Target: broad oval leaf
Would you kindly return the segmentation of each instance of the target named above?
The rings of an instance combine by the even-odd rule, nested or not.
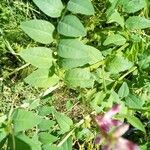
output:
[[[91,46],[85,45],[80,41],[76,39],[65,39],[60,41],[59,46],[58,55],[66,59],[63,59],[61,60],[63,68],[68,69],[77,67],[82,66],[86,64],[90,64],[90,65],[102,60],[103,58],[103,57],[100,51],[97,49]]]
[[[59,22],[58,27],[58,29],[57,27],[59,33],[66,36],[73,37],[86,36],[86,34],[87,34],[85,29],[82,23],[81,22],[76,16],[72,15],[68,15],[64,17],[64,19]]]
[[[103,57],[101,52],[99,52],[101,51],[92,46],[86,45],[86,48],[85,46],[87,53],[87,54],[89,58],[89,64],[93,64],[98,62],[99,61],[103,60],[104,57]]]
[[[123,11],[129,13],[134,13],[140,10],[146,6],[146,1],[144,0],[120,0],[123,2],[119,2],[123,5]]]
[[[108,15],[108,23],[116,22],[117,23],[123,28],[124,28],[124,19],[119,13],[116,9],[109,17]]]
[[[38,125],[38,126],[41,131],[50,130],[50,128],[51,128],[55,125],[55,121],[51,120],[42,119],[41,123]]]
[[[120,46],[120,45],[124,45],[126,43],[126,39],[122,36],[118,34],[115,34],[108,36],[106,40],[104,41],[103,45],[106,46],[112,44]]]
[[[87,58],[83,58],[75,59],[71,58],[61,59],[61,63],[63,68],[65,69],[69,69],[79,67],[84,65],[88,63],[89,61],[89,57],[85,57]]]
[[[79,59],[82,58],[86,58],[88,57],[86,52],[85,45],[80,41],[76,39],[64,39],[60,41],[59,45],[58,54],[60,57],[67,58],[71,58],[75,59],[75,58]]]
[[[42,132],[38,134],[40,142],[45,145],[46,144],[51,144],[58,140],[58,138],[57,137],[46,132]]]
[[[126,116],[128,122],[133,126],[138,129],[144,132],[146,132],[145,129],[144,125],[142,123],[137,117],[129,115]]]
[[[36,140],[32,138],[30,138],[24,134],[20,133],[20,134],[15,135],[15,144],[16,142],[15,150],[42,150],[41,145],[41,144],[36,138]]]
[[[18,132],[23,131],[29,129],[31,129],[37,125],[42,121],[42,118],[36,114],[30,111],[28,111],[21,109],[16,109],[14,113],[13,112],[12,120],[14,127],[15,132]]]
[[[55,112],[54,115],[58,123],[61,130],[61,132],[62,134],[68,132],[73,124],[72,120],[67,116],[64,114],[57,112]]]
[[[53,25],[47,21],[41,20],[35,20],[37,19],[33,20],[22,22],[20,26],[23,31],[30,37],[34,40],[40,43],[46,44],[50,44],[53,40],[53,34],[52,36],[54,29],[55,29]]]
[[[52,55],[52,50],[48,48],[42,47],[33,47],[35,48],[30,48],[22,50],[19,54],[26,62],[30,63],[35,66],[41,68],[50,68],[52,65],[53,58]]]
[[[126,82],[123,82],[123,83],[118,92],[119,97],[122,98],[127,97],[129,94],[129,88]]]
[[[34,3],[38,6],[41,11],[42,11],[47,15],[51,17],[56,18],[61,16],[61,13],[64,7],[61,1],[62,0],[33,0]]]
[[[70,70],[66,72],[65,79],[66,84],[69,86],[74,88],[75,87],[88,88],[93,87],[94,83],[94,79],[91,73],[90,72],[90,71],[83,69],[79,68],[75,68],[75,69]]]
[[[143,103],[142,99],[141,99],[138,97],[134,95],[130,94],[127,98],[126,96],[125,102],[128,107],[134,109],[142,109]]]
[[[133,63],[131,62],[126,58],[120,55],[118,55],[113,58],[113,59],[108,62],[106,68],[110,73],[115,74],[116,74],[120,72],[125,71],[129,69],[133,66]]]
[[[93,15],[95,11],[94,12],[94,8],[90,0],[70,0],[68,3],[67,8],[68,10],[74,13],[78,13],[86,15]]]
[[[42,68],[38,69],[25,78],[25,82],[33,86],[42,88],[46,88],[52,86],[53,86],[58,83],[59,79],[57,75],[53,74],[54,75],[50,75],[50,73],[48,69],[45,69]]]
[[[129,17],[126,21],[126,23],[125,23],[127,28],[130,30],[136,30],[145,29],[150,27],[150,20],[143,17],[137,16],[131,16],[133,17]]]

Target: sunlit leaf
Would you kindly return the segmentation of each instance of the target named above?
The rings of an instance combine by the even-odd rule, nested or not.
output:
[[[73,15],[68,15],[66,16],[65,16],[63,20],[59,22],[58,27],[58,29],[57,27],[59,33],[66,36],[73,37],[86,36],[86,31],[83,25],[77,17]]]
[[[52,86],[53,86],[58,83],[59,79],[57,75],[54,75],[56,74],[51,75],[48,69],[46,69],[40,68],[42,69],[38,69],[25,78],[25,82],[33,86],[37,87],[46,88]]]
[[[76,68],[77,69],[73,69],[68,71],[67,72],[65,76],[65,81],[67,84],[68,85],[71,87],[77,87],[86,88],[93,87],[94,83],[94,79],[92,75],[89,71],[84,69]]]
[[[39,8],[41,10],[47,15],[51,17],[56,18],[61,16],[61,13],[64,7],[61,1],[62,0],[33,0],[33,1]]]
[[[21,26],[20,26],[23,31],[30,37],[34,40],[40,43],[46,44],[50,44],[53,40],[53,35],[52,35],[54,30],[54,26],[50,23],[48,21],[40,20],[29,20],[31,21],[26,21],[21,23]]]
[[[70,0],[68,3],[67,7],[68,9],[69,10],[74,13],[78,13],[86,15],[93,15],[95,11],[94,12],[94,8],[90,0]]]
[[[42,47],[33,47],[35,48],[30,48],[22,50],[19,54],[26,62],[30,63],[35,66],[41,68],[50,68],[52,65],[53,58],[52,57],[52,50],[48,48]]]
[[[21,109],[16,109],[13,115],[13,119],[12,117],[15,132],[23,131],[24,130],[31,129],[37,125],[42,121],[41,117],[34,113],[30,111],[28,111]]]

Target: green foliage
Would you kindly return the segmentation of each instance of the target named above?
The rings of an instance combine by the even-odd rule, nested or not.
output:
[[[67,9],[74,13],[78,13],[86,15],[93,15],[95,11],[94,12],[94,8],[90,0],[81,0],[83,1],[77,0],[71,0],[68,2]]]
[[[135,128],[137,128],[136,132],[127,135],[131,140],[132,136],[139,145],[146,146],[149,138],[149,127],[147,121],[150,115],[149,111],[150,101],[150,88],[149,69],[150,63],[149,56],[150,52],[149,31],[150,24],[149,17],[149,2],[146,0],[112,0],[106,1],[92,0],[37,0],[22,2],[15,0],[11,2],[2,0],[0,7],[0,21],[1,19],[0,28],[0,58],[1,56],[0,65],[0,71],[1,75],[0,80],[1,99],[0,108],[0,149],[27,150],[60,150],[85,149],[101,149],[101,146],[94,146],[93,139],[97,133],[93,116],[103,113],[116,103],[121,104],[121,110],[116,119],[125,120]],[[23,78],[26,84],[21,85],[16,88],[16,84],[22,80]]]
[[[38,69],[31,74],[27,77],[25,78],[25,82],[33,86],[46,88],[47,87],[52,86],[58,83],[59,79],[57,75],[53,74],[51,76],[51,74],[48,69],[43,68],[39,68],[41,69]]]
[[[59,33],[66,36],[73,37],[86,36],[86,32],[84,28],[84,27],[80,21],[76,16],[72,15],[68,15],[66,16],[65,16],[63,20],[59,22],[58,27],[58,29],[57,27]]]
[[[66,84],[70,86],[71,87],[75,87],[88,88],[93,87],[94,83],[94,79],[91,73],[87,70],[77,68],[75,69],[74,69],[67,71],[65,78]]]
[[[33,1],[39,8],[41,10],[47,15],[51,17],[56,18],[61,16],[61,12],[63,9],[64,8],[62,3],[61,0],[33,0]]]
[[[129,17],[126,21],[126,25],[128,29],[133,30],[138,30],[148,28],[150,27],[150,20],[147,19],[143,17],[135,16],[131,16],[133,17]]]
[[[18,132],[32,128],[37,125],[42,121],[40,116],[38,116],[35,114],[31,112],[26,111],[22,109],[17,109],[14,113],[12,119],[14,126],[15,133],[16,132]]]
[[[126,41],[126,39],[122,36],[118,34],[116,34],[108,36],[106,40],[104,41],[103,45],[106,46],[110,44],[120,45],[124,45]]]
[[[52,35],[54,30],[54,26],[50,23],[46,21],[42,20],[32,20],[28,21],[21,23],[21,27],[24,32],[28,34],[28,36],[29,36],[36,41],[44,44],[48,44],[52,42],[53,41],[53,37]]]
[[[43,47],[34,47],[36,48],[31,48],[22,50],[19,54],[25,61],[37,67],[42,68],[50,68],[52,65],[53,58],[52,55],[52,51],[50,49]]]

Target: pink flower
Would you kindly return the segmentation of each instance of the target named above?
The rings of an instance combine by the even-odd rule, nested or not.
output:
[[[116,104],[107,112],[103,115],[98,116],[96,117],[96,121],[101,131],[101,134],[97,136],[95,140],[95,144],[101,144],[103,145],[102,149],[105,150],[139,150],[139,147],[135,144],[132,142],[121,137],[129,128],[129,125],[125,124],[122,122],[121,121],[112,119],[112,117],[120,111],[120,105]],[[115,130],[114,128],[115,126]]]
[[[122,124],[122,122],[118,120],[112,119],[113,116],[119,112],[121,107],[119,107],[121,106],[117,104],[115,105],[107,112],[103,115],[102,115],[96,117],[96,121],[103,133],[104,132],[108,132],[112,126],[118,126]]]

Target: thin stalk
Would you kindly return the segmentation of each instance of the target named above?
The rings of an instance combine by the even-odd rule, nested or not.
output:
[[[0,78],[1,82],[2,81],[10,76],[23,69],[29,66],[31,64],[28,63],[16,69],[12,72],[11,72],[3,77]]]

